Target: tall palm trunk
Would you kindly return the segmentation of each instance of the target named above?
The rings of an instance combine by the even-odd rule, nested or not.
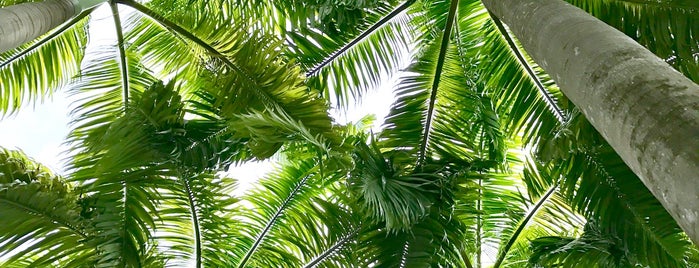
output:
[[[65,22],[85,9],[89,8],[101,3],[106,2],[106,0],[48,0],[41,2],[32,2],[9,6],[0,9],[0,53],[13,49],[38,37]]]
[[[482,0],[485,6],[508,25],[534,60],[544,68],[558,84],[565,95],[575,104],[670,213],[695,244],[699,244],[699,87],[632,39],[581,10],[561,0]]]

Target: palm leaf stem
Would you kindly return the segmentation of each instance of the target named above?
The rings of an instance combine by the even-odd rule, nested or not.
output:
[[[410,241],[406,241],[403,246],[402,254],[401,257],[400,268],[405,268],[407,263],[407,259],[409,254],[410,248]]]
[[[114,1],[110,1],[109,5],[111,9],[115,25],[117,37],[117,45],[119,53],[119,58],[122,81],[123,99],[125,107],[128,106],[129,96],[129,79],[128,66],[126,54],[124,44],[124,38],[122,25],[121,20],[118,9],[118,7]]]
[[[489,11],[488,11],[491,18],[498,29],[508,44],[523,68],[524,68],[537,87],[545,101],[550,108],[555,114],[560,123],[564,123],[568,120],[566,115],[553,99],[531,67],[518,48],[509,33],[504,26],[500,19]]]
[[[439,54],[435,70],[435,73],[431,91],[425,126],[424,130],[423,139],[418,154],[418,158],[417,167],[420,167],[424,161],[427,145],[430,137],[429,136],[431,129],[432,119],[434,111],[438,88],[445,60],[451,32],[454,22],[459,0],[452,0],[447,18],[445,27],[441,41]]]
[[[111,8],[116,30],[120,62],[120,69],[122,77],[122,85],[124,106],[125,110],[128,105],[129,92],[129,87],[128,83],[129,79],[128,74],[128,69],[124,47],[124,39],[120,16],[119,17],[118,7],[114,1],[110,1],[110,8]],[[128,206],[129,182],[124,180],[123,187],[123,205],[122,222],[128,222],[126,218],[128,213],[127,208]],[[126,224],[122,228],[122,235],[121,252],[126,252],[127,248],[126,237],[129,236]]]
[[[478,198],[476,202],[476,211],[478,212],[476,216],[476,256],[474,261],[477,268],[482,268],[481,262],[482,254],[482,239],[481,235],[482,225],[482,205],[483,191],[482,189],[483,185],[482,178],[480,175],[478,178]]]
[[[0,68],[3,68],[8,65],[12,62],[26,55],[36,49],[44,45],[75,25],[77,23],[90,14],[95,8],[95,7],[86,10],[62,25],[62,26],[53,31],[49,34],[40,39],[36,42],[30,46],[16,54],[12,56],[5,61],[0,64]]]
[[[272,217],[267,223],[265,227],[255,240],[255,241],[251,247],[247,252],[237,267],[241,268],[245,267],[246,264],[259,245],[285,209],[296,193],[298,193],[305,184],[307,180],[312,176],[307,174],[292,191],[286,199],[282,203]]]
[[[131,7],[154,20],[166,28],[175,33],[183,36],[206,50],[206,51],[220,59],[223,63],[235,71],[243,75],[248,81],[253,83],[255,82],[251,75],[224,56],[224,55],[209,44],[175,23],[169,20],[145,6],[132,0],[114,0],[119,3]]]
[[[223,63],[234,71],[240,74],[248,82],[255,85],[259,84],[251,75],[209,44],[192,33],[145,6],[133,0],[113,0],[116,2],[131,7],[152,19],[174,33],[185,37],[201,47],[216,58],[222,61]],[[288,116],[288,113],[277,103],[272,101],[273,99],[271,96],[258,87],[254,88],[257,95],[272,105],[275,109],[283,114]]]
[[[30,207],[28,207],[23,204],[15,202],[5,199],[0,199],[0,203],[1,202],[9,206],[11,206],[24,211],[29,214],[39,216],[48,220],[54,223],[64,227],[72,231],[76,234],[84,238],[88,237],[87,235],[79,230],[74,226],[60,219],[58,219],[40,211],[38,211]]]
[[[510,249],[514,244],[519,237],[522,232],[531,219],[537,214],[539,210],[549,199],[552,195],[558,188],[558,183],[552,185],[550,189],[539,199],[535,205],[529,212],[526,216],[519,224],[517,228],[503,248],[493,266],[493,268],[499,268],[502,263],[507,255]]]
[[[123,185],[123,199],[122,197],[123,210],[121,214],[122,219],[119,219],[119,222],[124,223],[121,227],[122,228],[121,233],[121,246],[120,253],[127,252],[128,248],[127,242],[128,232],[126,224],[128,221],[128,202],[127,204],[128,198],[128,191],[130,184],[127,180],[124,180]],[[140,267],[140,258],[138,261]]]
[[[306,75],[308,77],[315,76],[319,71],[355,45],[369,36],[374,32],[383,27],[387,23],[400,14],[414,3],[417,1],[415,0],[408,0],[399,6],[366,30],[339,49],[332,53],[317,65],[307,72]]]
[[[190,209],[193,227],[195,244],[195,267],[200,268],[202,264],[202,259],[201,234],[199,220],[198,216],[194,197],[194,193],[191,188],[188,180],[184,176],[181,180],[187,194],[189,209]]]
[[[304,266],[304,268],[309,268],[314,267],[329,257],[338,249],[343,246],[350,241],[359,233],[360,229],[358,228],[348,234],[343,238],[337,242],[331,247],[316,257]]]
[[[473,268],[473,265],[471,263],[470,259],[469,259],[467,254],[463,254],[463,261],[466,267],[467,268]]]

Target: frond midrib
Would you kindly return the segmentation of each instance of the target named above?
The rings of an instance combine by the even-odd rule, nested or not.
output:
[[[189,181],[184,177],[180,179],[184,187],[185,192],[187,196],[187,199],[192,220],[192,227],[194,232],[195,246],[195,267],[199,268],[202,264],[202,252],[201,239],[200,220],[196,208],[196,201],[194,195],[195,194],[191,189]]]
[[[129,98],[129,82],[130,78],[129,76],[127,59],[125,50],[123,30],[120,15],[118,10],[118,6],[113,2],[109,3],[112,12],[112,16],[115,24],[115,28],[117,37],[117,45],[119,56],[120,69],[122,80],[123,100],[125,108],[128,106]]]
[[[512,37],[504,26],[501,20],[489,11],[488,12],[490,17],[507,43],[514,55],[520,63],[521,67],[525,69],[530,78],[534,83],[547,105],[555,114],[558,121],[562,124],[568,121],[568,119],[566,115],[549,94],[548,90],[544,87],[540,80],[527,61],[515,43]]]
[[[329,248],[322,253],[318,255],[309,262],[302,267],[307,268],[311,268],[321,263],[326,259],[331,256],[331,254],[343,246],[352,239],[359,233],[360,229],[358,228],[346,235],[346,236]]]
[[[415,0],[408,0],[396,8],[377,22],[372,25],[358,36],[351,40],[339,49],[331,53],[319,63],[315,66],[306,72],[306,77],[311,77],[317,75],[321,69],[325,67],[343,54],[350,49],[382,27],[404,11],[409,7],[417,1]]]
[[[16,209],[21,210],[28,214],[32,215],[36,215],[41,217],[53,223],[66,228],[83,238],[88,238],[87,234],[81,231],[76,227],[69,223],[61,219],[52,216],[52,215],[44,213],[40,211],[36,210],[21,203],[16,202],[4,198],[0,198],[0,202],[16,208]]]
[[[269,231],[276,222],[276,220],[280,217],[282,212],[286,209],[288,204],[293,198],[301,189],[305,185],[307,180],[313,175],[307,173],[295,188],[290,193],[280,205],[277,209],[275,213],[269,220],[260,234],[258,235],[250,249],[247,251],[243,258],[240,262],[237,267],[242,268],[247,264],[247,262],[265,237]]]
[[[495,268],[499,268],[502,263],[507,255],[509,250],[519,237],[519,236],[531,219],[538,213],[540,209],[549,199],[558,188],[558,183],[555,183],[537,202],[533,208],[529,212],[523,220],[519,222],[517,228],[506,244],[503,248],[493,266]]]
[[[435,73],[429,99],[427,113],[422,142],[418,151],[418,156],[417,167],[421,166],[425,160],[427,146],[430,138],[430,134],[432,127],[433,116],[434,112],[438,89],[445,60],[451,34],[451,30],[455,21],[456,13],[458,6],[459,0],[452,0],[447,18],[445,27],[440,45],[440,51],[435,69]]]

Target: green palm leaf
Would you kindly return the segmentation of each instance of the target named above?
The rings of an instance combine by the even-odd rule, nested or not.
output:
[[[3,241],[0,245],[0,255],[4,266],[21,266],[25,264],[36,266],[48,266],[59,263],[64,267],[79,267],[94,261],[95,250],[84,242],[95,236],[92,232],[78,201],[78,194],[63,180],[55,176],[46,168],[30,160],[21,152],[2,149],[0,153],[0,217],[2,223],[0,229],[0,237]]]
[[[620,1],[596,0],[589,1],[571,0],[569,2],[585,10],[626,34],[667,62],[676,69],[695,82],[699,82],[699,33],[699,5],[694,1],[648,1],[644,0]]]
[[[194,17],[179,17],[180,26],[165,18],[134,2],[123,1],[127,4],[146,14],[174,32],[183,35],[206,51],[206,69],[196,74],[197,81],[190,81],[199,92],[197,94],[205,98],[220,117],[230,120],[230,126],[240,128],[242,123],[235,120],[241,115],[257,111],[264,113],[269,117],[283,118],[293,121],[294,125],[306,127],[314,137],[321,136],[330,144],[337,141],[332,131],[331,120],[327,112],[328,104],[314,92],[309,90],[304,84],[300,69],[292,62],[287,62],[280,53],[280,42],[258,31],[251,33],[225,17],[204,18]],[[266,150],[253,151],[260,158],[268,157],[282,145],[278,144]],[[251,144],[262,143],[263,136],[251,136]],[[208,33],[201,37],[189,32]],[[222,68],[228,71],[213,72]],[[245,132],[249,134],[255,134],[255,132]],[[184,29],[191,27],[190,31]],[[303,128],[297,130],[303,132]]]
[[[541,145],[539,154],[542,159],[549,159],[555,173],[561,175],[565,178],[562,184],[563,193],[573,208],[587,218],[596,222],[596,227],[620,240],[614,243],[620,243],[631,252],[638,255],[636,262],[645,265],[671,267],[683,267],[688,257],[694,255],[696,250],[672,218],[657,200],[611,148],[587,122],[579,116],[574,118],[572,127],[561,129],[557,138]],[[557,146],[551,144],[568,144],[568,146]]]
[[[230,235],[234,227],[232,207],[237,200],[227,195],[235,185],[230,179],[217,177],[207,174],[193,175],[184,173],[178,178],[172,178],[168,185],[160,185],[160,203],[158,207],[158,220],[156,224],[157,233],[154,238],[159,241],[165,256],[173,259],[167,263],[171,267],[179,267],[193,264],[197,267],[208,266],[220,267],[230,265],[227,260],[230,253],[232,239]]]
[[[82,147],[77,147],[72,166],[71,180],[80,185],[80,189],[86,193],[85,201],[94,215],[93,224],[100,236],[96,246],[101,253],[99,264],[111,266],[147,266],[150,243],[155,223],[153,214],[156,210],[155,203],[158,198],[157,189],[159,185],[168,185],[164,178],[175,175],[167,161],[167,148],[163,147],[162,133],[183,116],[182,107],[168,103],[179,103],[179,96],[161,85],[156,84],[144,92],[132,91],[132,102],[124,109],[120,94],[116,94],[107,102],[117,106],[102,112],[108,120],[89,129],[94,121],[90,121],[83,125],[73,133],[73,138],[81,142]],[[114,76],[113,81],[121,81],[120,77]],[[132,88],[139,84],[131,82]],[[119,70],[114,64],[115,72]],[[96,109],[89,112],[100,111]]]
[[[360,96],[375,87],[391,73],[400,67],[401,59],[407,56],[408,46],[412,38],[405,12],[414,1],[408,1],[394,8],[384,3],[375,9],[366,11],[367,17],[362,24],[342,29],[341,34],[330,35],[310,29],[293,29],[288,34],[292,49],[290,56],[297,59],[301,65],[307,69],[308,82],[311,87],[322,89],[328,98],[333,98],[339,107],[347,107],[352,100],[358,100]],[[362,34],[352,34],[356,29],[363,29]]]
[[[254,266],[263,266],[275,264],[275,260],[283,260],[288,266],[301,266],[300,260],[289,253],[274,245],[280,242],[271,238],[286,221],[292,221],[298,217],[304,217],[303,212],[295,209],[300,203],[318,194],[319,171],[313,158],[290,163],[259,183],[259,187],[248,194],[243,198],[250,204],[250,208],[243,210],[240,229],[235,241],[235,248],[233,252],[237,267]]]

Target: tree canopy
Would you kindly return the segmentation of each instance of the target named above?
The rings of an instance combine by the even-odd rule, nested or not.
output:
[[[67,174],[58,176],[18,151],[0,150],[0,262],[10,267],[427,267],[699,267],[699,250],[646,187],[543,70],[533,62],[507,27],[477,0],[342,1],[158,0],[147,1],[115,0],[104,4],[112,8],[116,36],[112,46],[96,47],[90,45],[91,8],[38,39],[0,55],[0,112],[7,116],[58,91],[69,92],[75,101],[68,144],[70,161]],[[699,3],[687,0],[567,0],[637,41],[694,82],[699,82]],[[332,108],[346,109],[391,76],[397,79],[394,102],[379,132],[371,132],[372,116],[349,124],[337,124],[328,111]],[[278,160],[277,168],[240,196],[232,194],[240,182],[221,174],[233,165],[272,157]],[[0,0],[0,8],[31,1]]]

